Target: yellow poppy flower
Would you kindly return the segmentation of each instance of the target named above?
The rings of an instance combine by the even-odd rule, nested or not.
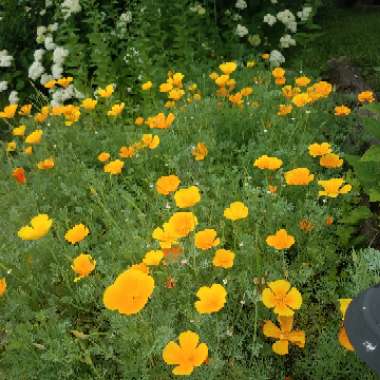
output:
[[[217,312],[221,310],[224,306],[226,302],[227,292],[223,286],[219,284],[214,284],[210,287],[204,286],[199,289],[195,295],[200,299],[194,303],[195,307],[199,314],[209,314]]]
[[[302,297],[299,291],[295,287],[291,288],[291,284],[285,280],[278,280],[267,283],[268,287],[263,290],[262,295],[262,301],[267,308],[273,309],[274,313],[278,314],[280,316],[284,316],[289,317],[294,315],[294,310],[300,309],[302,302]]]

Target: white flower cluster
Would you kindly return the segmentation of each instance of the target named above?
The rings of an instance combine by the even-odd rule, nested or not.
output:
[[[276,50],[273,50],[270,54],[269,61],[271,65],[271,66],[276,67],[280,66],[285,62],[285,58],[280,51]]]
[[[194,5],[190,7],[190,11],[196,13],[201,16],[205,14],[206,13],[206,9],[200,4],[199,3],[195,3]]]
[[[247,4],[245,0],[237,0],[235,4],[235,7],[238,9],[243,10],[247,8]]]
[[[297,16],[299,17],[302,22],[304,22],[308,20],[312,12],[312,7],[308,6],[304,6],[302,10],[298,12],[297,11]]]
[[[291,35],[287,34],[280,38],[280,47],[284,49],[289,48],[291,46],[296,46],[296,42],[295,39],[293,39]]]
[[[45,3],[45,8],[41,10],[39,14],[42,16],[44,16],[46,13],[48,8],[52,6],[53,5],[53,1],[51,0],[46,0]]]
[[[63,73],[63,64],[66,58],[69,54],[68,50],[62,47],[58,46],[59,47],[56,47],[53,53],[53,64],[51,68],[53,79],[57,79],[61,77]]]
[[[245,36],[249,33],[248,29],[244,26],[240,24],[238,24],[235,31],[236,35],[237,35],[241,38]]]
[[[79,13],[81,10],[80,0],[64,0],[64,1],[61,5],[61,9],[65,20],[67,19],[73,14]]]
[[[127,25],[132,22],[132,13],[129,11],[128,11],[121,14],[116,24],[116,31],[118,36],[120,37],[124,37],[127,33]]]
[[[284,26],[288,29],[293,33],[297,33],[297,23],[296,18],[292,12],[288,9],[283,10],[277,13],[277,20],[284,24]]]
[[[11,91],[11,92],[9,96],[8,100],[10,104],[18,104],[19,102],[18,92],[16,91]]]
[[[0,51],[0,67],[9,67],[11,66],[13,61],[13,57],[10,55],[9,55],[8,51],[4,49]]]
[[[8,88],[8,82],[6,81],[0,81],[0,93],[6,91]]]
[[[47,26],[43,26],[43,25],[37,27],[37,35],[36,42],[40,44],[44,42],[46,38],[50,39],[51,36],[52,38],[52,33],[53,33],[58,30],[58,23],[54,23]]]
[[[37,43],[44,44],[44,48],[37,49],[34,53],[34,61],[29,68],[28,77],[34,81],[40,78],[41,85],[53,79],[59,79],[62,75],[64,70],[63,67],[64,62],[69,53],[68,50],[55,44],[53,36],[53,32],[58,29],[58,23],[51,24],[47,27],[43,26],[37,26]],[[51,74],[45,73],[45,68],[42,61],[46,51],[52,51],[52,57],[53,63],[51,67]]]
[[[41,77],[41,76],[45,71],[45,69],[42,63],[42,61],[45,51],[44,49],[39,49],[34,52],[34,60],[30,67],[29,68],[28,73],[28,77],[34,81]]]
[[[64,88],[58,88],[50,91],[52,95],[51,105],[54,106],[58,106],[64,104],[64,102],[68,100],[73,98],[77,98],[79,99],[84,98],[84,95],[77,90],[73,85],[69,85],[68,87]]]
[[[277,21],[277,18],[269,13],[265,15],[263,19],[263,22],[269,25],[269,26],[273,26]]]

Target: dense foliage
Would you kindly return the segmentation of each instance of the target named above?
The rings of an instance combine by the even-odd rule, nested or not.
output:
[[[12,136],[1,151],[1,241],[0,268],[1,274],[0,375],[4,378],[27,379],[167,379],[178,358],[175,354],[192,335],[179,335],[189,329],[198,335],[200,344],[194,353],[195,367],[183,364],[182,371],[193,371],[192,378],[229,379],[276,379],[290,376],[295,379],[348,378],[375,379],[353,354],[340,346],[337,337],[342,324],[338,299],[352,297],[367,286],[379,281],[380,251],[369,249],[352,252],[340,245],[337,235],[342,212],[358,194],[358,188],[343,168],[345,156],[340,147],[350,129],[351,110],[347,107],[335,107],[331,84],[275,69],[271,74],[266,60],[244,64],[227,63],[198,78],[172,72],[163,82],[146,83],[138,90],[141,101],[138,105],[112,86],[83,93],[88,98],[78,103],[48,106],[49,98],[33,108],[12,106],[5,108],[0,115]],[[289,345],[289,353],[276,345],[268,330],[284,310],[273,308],[272,302],[286,302],[293,310],[295,337],[277,338]],[[293,299],[270,301],[269,287],[289,281]],[[51,93],[72,85],[70,77],[49,83]],[[343,177],[347,184],[330,188],[321,181]],[[217,284],[213,301],[207,302],[207,291],[198,289]],[[138,288],[142,293],[127,304],[122,300]],[[187,222],[174,222],[171,218],[184,210]],[[180,182],[163,178],[169,175],[177,176]]]

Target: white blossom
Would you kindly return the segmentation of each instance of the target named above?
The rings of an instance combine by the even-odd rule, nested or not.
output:
[[[281,65],[281,64],[285,62],[285,58],[280,51],[276,50],[273,50],[270,54],[269,61],[271,64],[271,66],[277,67]]]
[[[0,81],[0,93],[6,91],[8,88],[8,82],[6,81]]]
[[[52,75],[46,73],[42,74],[42,75],[40,79],[40,83],[43,85],[53,79],[54,79]]]
[[[58,79],[62,76],[63,72],[63,68],[60,63],[54,63],[51,68],[52,75],[54,79]]]
[[[240,14],[236,13],[232,16],[233,21],[239,21],[243,18],[242,17]]]
[[[42,60],[45,53],[45,50],[43,49],[37,49],[36,51],[35,49],[34,56],[34,61],[36,61],[40,62]]]
[[[65,1],[61,4],[61,8],[63,13],[64,19],[70,18],[69,17],[73,14],[78,13],[81,11],[81,7],[80,2],[79,0],[63,0]]]
[[[308,20],[312,12],[312,7],[308,6],[304,6],[306,7],[303,7],[302,11],[297,12],[297,16],[299,17],[302,22],[304,22]]]
[[[48,25],[48,29],[50,32],[54,32],[58,30],[59,24],[57,23],[52,23],[54,24],[50,24]]]
[[[291,46],[296,46],[296,41],[290,36],[292,35],[286,34],[280,38],[280,47],[283,48],[289,48]]]
[[[235,33],[241,38],[245,36],[249,33],[248,29],[244,26],[240,24],[238,24],[236,28]]]
[[[67,56],[68,56],[69,52],[67,49],[63,48],[64,47],[57,46],[54,51],[53,54],[53,62],[57,64],[63,64],[64,61]]]
[[[235,4],[235,7],[238,9],[243,10],[247,8],[247,4],[245,0],[237,0]]]
[[[55,49],[56,48],[56,44],[54,43],[52,35],[49,35],[45,37],[44,44],[46,49],[50,51]]]
[[[280,22],[284,24],[284,26],[292,32],[295,33],[297,30],[297,23],[296,18],[292,12],[288,9],[286,9],[277,13],[277,18]]]
[[[40,37],[44,35],[47,31],[47,30],[46,26],[41,26],[43,25],[37,27],[37,37]]]
[[[18,92],[16,91],[12,91],[9,96],[8,100],[10,104],[17,104],[19,101]]]
[[[269,24],[267,25],[272,26],[277,22],[277,18],[269,13],[265,15],[263,19],[263,22]]]
[[[8,51],[4,49],[0,51],[0,67],[9,67],[12,65],[13,57],[10,55],[9,55]]]
[[[29,68],[28,73],[28,77],[33,80],[37,80],[45,71],[45,70],[42,64],[38,61],[34,61],[30,67]]]

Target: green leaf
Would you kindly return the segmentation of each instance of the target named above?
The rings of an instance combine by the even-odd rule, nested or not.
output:
[[[369,200],[371,202],[380,202],[380,188],[376,189],[374,188],[372,188],[368,190]]]
[[[362,220],[370,218],[372,215],[372,213],[368,207],[364,206],[359,206],[361,207],[354,208],[351,212],[346,215],[345,214],[341,220],[341,222],[345,224],[354,225],[358,224]]]
[[[380,145],[373,145],[366,151],[360,160],[360,161],[365,162],[380,162]]]
[[[372,118],[367,117],[363,117],[362,120],[366,131],[375,137],[379,139],[380,139],[380,123],[379,121]]]

